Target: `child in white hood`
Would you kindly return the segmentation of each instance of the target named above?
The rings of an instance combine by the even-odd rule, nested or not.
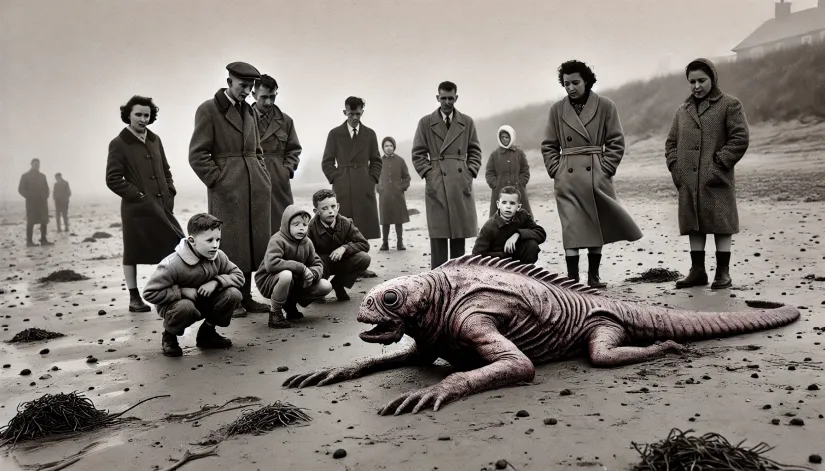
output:
[[[499,147],[490,154],[487,163],[485,176],[487,183],[492,190],[489,218],[497,212],[497,203],[501,189],[507,186],[512,186],[519,190],[520,195],[521,209],[532,214],[527,195],[526,186],[530,178],[530,170],[525,153],[515,145],[516,139],[515,129],[508,125],[504,125],[499,128],[497,135]]]

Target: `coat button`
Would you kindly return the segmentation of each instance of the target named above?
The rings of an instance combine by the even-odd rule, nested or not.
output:
[[[699,145],[696,145],[694,148],[694,150],[699,150]]]
[[[571,169],[570,167],[568,170],[569,173],[572,173],[573,171],[572,167]]]
[[[458,172],[462,172],[462,169],[460,168],[459,167]]]
[[[697,168],[695,167],[693,167],[692,171],[695,172],[697,171]]]
[[[571,136],[567,136],[567,140],[568,142],[572,141],[572,137]]]
[[[587,168],[586,166],[586,171],[591,171],[591,167],[589,165]]]
[[[157,196],[158,197],[162,197],[162,194],[161,193],[157,193],[156,197]]]
[[[155,180],[156,179],[156,175],[155,177],[154,175],[150,177],[151,180]]]
[[[442,172],[443,176],[446,176],[447,175],[446,172]]]

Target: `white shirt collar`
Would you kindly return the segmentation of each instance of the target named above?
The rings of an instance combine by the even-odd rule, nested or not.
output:
[[[347,122],[347,126],[349,131],[350,136],[352,136],[353,130],[353,129],[356,129],[359,134],[360,132],[360,123],[354,128]]]
[[[442,117],[442,121],[444,121],[446,122],[447,115],[442,111],[440,111],[441,117]],[[451,120],[453,119],[454,111],[449,115]]]
[[[237,102],[229,93],[228,95],[228,90],[225,90],[224,92],[226,97],[228,98],[232,106],[235,106]]]

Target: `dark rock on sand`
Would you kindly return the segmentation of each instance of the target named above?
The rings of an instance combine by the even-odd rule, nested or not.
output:
[[[69,269],[64,269],[53,272],[47,276],[39,279],[38,281],[43,282],[71,282],[75,281],[88,280],[89,278],[74,271]]]

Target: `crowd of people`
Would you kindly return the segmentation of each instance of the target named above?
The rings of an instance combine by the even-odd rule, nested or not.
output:
[[[299,167],[302,148],[292,119],[277,106],[278,82],[246,62],[227,64],[227,84],[197,108],[189,152],[189,165],[207,189],[208,209],[188,220],[186,235],[174,215],[175,186],[160,137],[147,128],[157,119],[158,109],[150,97],[134,96],[120,109],[125,128],[110,142],[106,176],[107,186],[122,199],[123,267],[132,312],[146,312],[153,303],[164,320],[161,348],[168,357],[183,354],[177,340],[187,327],[203,319],[195,341],[200,348],[228,348],[232,343],[215,330],[248,313],[269,313],[269,327],[288,328],[303,315],[298,308],[325,301],[332,290],[339,301],[349,300],[348,291],[360,276],[370,274],[369,239],[382,238],[381,252],[389,250],[389,231],[394,224],[397,250],[405,250],[402,225],[410,221],[404,194],[412,182],[406,161],[396,153],[396,140],[389,135],[379,142],[375,131],[362,123],[365,100],[351,96],[344,101],[345,122],[329,131],[320,167],[332,188],[321,188],[313,195],[311,212],[294,204],[290,182]],[[473,118],[457,110],[458,86],[446,80],[437,86],[438,108],[417,122],[410,159],[414,170],[425,182],[425,207],[432,269],[466,253],[465,238],[476,238],[472,253],[536,263],[548,233],[533,217],[527,190],[531,172],[525,154],[516,144],[516,130],[506,124],[497,130],[498,147],[489,154],[484,177],[492,193],[487,221],[479,228],[473,184],[482,166],[482,151]],[[618,199],[613,181],[627,148],[618,110],[612,101],[592,91],[597,79],[589,65],[573,60],[560,65],[557,79],[568,95],[550,107],[541,149],[547,173],[553,180],[568,277],[579,282],[579,250],[588,249],[588,286],[605,288],[599,272],[604,244],[642,239],[642,232]],[[748,149],[748,124],[740,101],[720,91],[716,67],[707,59],[696,59],[684,69],[691,95],[677,108],[665,148],[665,161],[679,195],[678,215],[680,234],[690,237],[691,271],[676,287],[708,285],[704,248],[707,234],[715,235],[717,266],[712,288],[728,288],[732,283],[729,271],[731,236],[739,231],[733,168]],[[20,182],[20,194],[26,198],[29,246],[34,224],[41,224],[41,243],[46,244],[48,186],[36,158]],[[67,229],[68,184],[58,177],[54,192],[56,207]],[[136,283],[139,264],[158,265],[140,295]],[[269,303],[254,301],[251,290],[252,280]],[[251,93],[255,104],[245,101]]]

